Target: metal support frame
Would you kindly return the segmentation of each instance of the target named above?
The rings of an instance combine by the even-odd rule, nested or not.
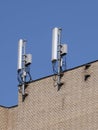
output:
[[[22,53],[19,53],[20,58],[21,57],[21,61],[19,58],[19,62],[21,62],[21,68],[18,69],[18,80],[20,84],[21,88],[22,97],[22,101],[24,101],[24,100],[27,95],[25,92],[25,90],[27,83],[26,85],[27,81],[26,83],[27,73],[29,76],[31,82],[31,77],[30,72],[27,72],[26,68],[28,68],[30,64],[31,63],[27,64],[26,65],[27,60],[26,62],[27,58],[26,60],[27,56],[26,51],[26,40],[23,40],[23,43],[21,47]],[[21,40],[22,40],[22,39],[21,38]],[[20,55],[21,55],[22,56],[20,56]]]
[[[59,29],[58,38],[58,77],[57,84],[60,85],[61,83],[60,78],[61,80],[61,75],[60,77],[61,71],[61,33],[62,29]]]
[[[24,40],[23,49],[22,61],[23,65],[23,73],[22,78],[23,78],[22,91],[22,102],[24,100],[25,92],[25,84],[26,80],[25,82],[26,76],[25,65],[25,61],[26,49],[25,51],[26,47],[25,48],[26,44],[25,46],[26,42]]]
[[[67,53],[67,45],[65,44],[61,44],[61,35],[62,29],[60,28],[54,28],[53,31],[52,48],[52,59],[53,71],[56,76],[57,74],[57,78],[54,79],[55,82],[56,80],[56,84],[58,87],[58,91],[60,88],[60,87],[63,83],[61,81],[62,74],[63,68],[63,55],[64,57]],[[64,47],[63,49],[61,48]]]

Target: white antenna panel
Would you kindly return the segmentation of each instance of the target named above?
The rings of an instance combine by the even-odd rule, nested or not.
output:
[[[52,34],[52,62],[57,60],[57,55],[58,41],[58,37],[59,29],[58,28],[54,28]]]
[[[67,44],[62,44],[61,47],[61,54],[62,56],[67,54],[68,50]]]
[[[18,70],[21,70],[22,68],[22,49],[24,41],[21,39],[20,38],[18,45]]]
[[[30,54],[26,54],[26,65],[28,65],[32,63],[32,55]]]

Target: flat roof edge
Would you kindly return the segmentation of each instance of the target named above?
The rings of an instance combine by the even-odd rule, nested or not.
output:
[[[87,64],[91,64],[97,62],[98,62],[98,60],[94,60],[96,61],[89,62],[75,67],[68,69],[62,72],[72,71],[71,70],[77,69],[86,65]],[[32,81],[30,82],[28,82],[28,84],[41,80],[46,79],[44,78],[48,78],[54,76],[54,74],[53,74],[46,76]],[[6,106],[0,105],[0,107],[5,108],[9,108],[7,109],[13,108],[18,106],[19,105],[15,105],[8,107],[10,106]]]
[[[17,107],[19,105],[7,106],[0,105],[0,107],[8,109]]]
[[[85,63],[81,65],[68,69],[63,71],[64,72],[70,71],[76,69],[77,69],[86,65],[87,64],[91,64],[97,62],[98,62],[98,60],[93,60],[95,61]],[[32,81],[28,83],[32,83],[43,79],[48,78],[52,76],[54,76],[54,74],[53,74],[46,76]]]

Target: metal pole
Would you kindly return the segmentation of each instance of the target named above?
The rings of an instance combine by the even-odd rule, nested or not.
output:
[[[60,80],[61,76],[60,78],[61,68],[61,29],[59,29],[58,36],[58,79],[57,84],[60,85]]]
[[[25,47],[25,42],[24,40],[23,49],[23,79],[22,92],[22,98],[24,98],[25,92],[25,79],[26,75],[25,66],[25,54],[26,56]]]

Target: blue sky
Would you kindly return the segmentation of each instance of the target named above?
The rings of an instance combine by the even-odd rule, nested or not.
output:
[[[31,67],[31,74],[33,79],[38,79],[52,74],[51,55],[52,28],[57,27],[62,27],[62,43],[66,43],[68,44],[67,67],[68,69],[74,67],[78,66],[85,63],[97,60],[98,54],[98,1],[96,0],[39,0],[15,0],[17,1],[9,0],[10,1],[1,0],[0,3],[0,64],[0,105],[8,106],[12,106],[18,104],[18,91],[17,87],[18,83],[17,78],[17,62],[18,40],[22,38],[27,40],[27,52],[32,54],[33,60]]]

